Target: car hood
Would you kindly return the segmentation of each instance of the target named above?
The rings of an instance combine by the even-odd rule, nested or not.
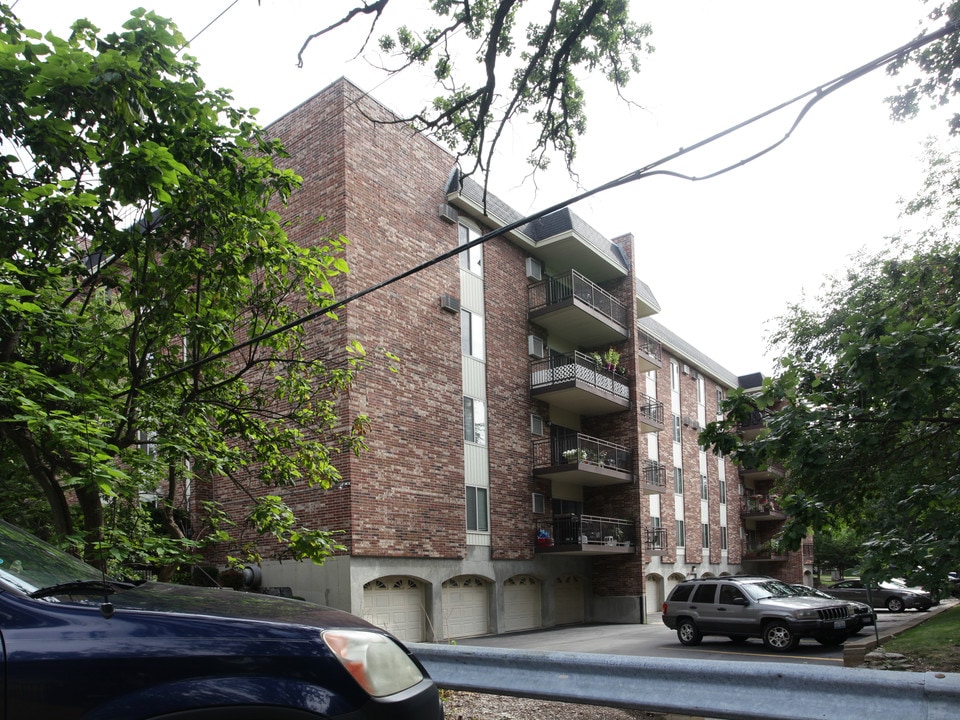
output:
[[[197,587],[155,582],[148,582],[133,588],[112,594],[108,599],[115,609],[124,609],[229,618],[268,622],[277,622],[325,628],[351,628],[374,629],[372,625],[359,617],[340,610],[303,601],[229,589]]]
[[[830,600],[823,598],[808,596],[794,596],[790,597],[772,597],[764,598],[758,601],[759,604],[764,606],[782,608],[790,610],[805,609],[817,609],[850,605],[849,603],[840,599]]]

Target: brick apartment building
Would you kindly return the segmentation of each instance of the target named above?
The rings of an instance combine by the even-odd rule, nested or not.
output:
[[[289,587],[296,595],[363,615],[409,641],[440,640],[581,622],[645,622],[656,616],[668,589],[686,576],[762,572],[800,581],[806,568],[797,557],[763,556],[763,543],[780,526],[762,474],[741,478],[733,464],[697,447],[697,430],[717,415],[718,403],[741,380],[651,318],[660,309],[650,288],[637,278],[632,235],[608,240],[566,209],[472,248],[352,302],[338,312],[340,322],[318,321],[307,327],[317,356],[337,360],[349,339],[357,339],[370,351],[371,363],[342,401],[345,419],[364,412],[372,419],[367,453],[338,459],[344,482],[329,490],[298,488],[285,494],[309,526],[344,530],[340,540],[348,549],[322,564],[268,561],[261,567],[264,585]],[[306,101],[270,126],[291,153],[290,166],[305,179],[286,213],[322,222],[299,222],[289,232],[304,245],[322,236],[346,235],[350,274],[339,279],[340,299],[371,287],[520,218],[503,200],[484,196],[477,182],[459,177],[451,154],[404,125],[370,121],[392,119],[390,112],[343,79]],[[380,347],[401,357],[398,374],[375,358]],[[218,499],[230,503],[231,485],[214,485]]]

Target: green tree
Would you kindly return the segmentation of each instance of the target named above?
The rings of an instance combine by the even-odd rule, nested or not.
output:
[[[927,238],[872,257],[865,256],[842,277],[830,280],[816,308],[794,306],[784,319],[775,339],[783,349],[780,372],[755,395],[735,391],[725,403],[726,418],[710,425],[700,436],[703,443],[749,467],[780,466],[786,471],[779,489],[789,516],[781,540],[794,549],[811,528],[817,534],[845,522],[865,530],[863,572],[881,577],[906,576],[935,588],[960,558],[960,475],[956,474],[960,445],[960,247],[955,241]],[[736,430],[750,412],[765,413],[766,429],[756,440],[745,442]]]
[[[195,554],[204,541],[236,539],[251,530],[272,535],[291,556],[321,559],[336,546],[328,530],[303,528],[272,488],[298,483],[326,486],[337,481],[336,452],[362,450],[365,418],[338,418],[334,401],[363,363],[363,349],[356,344],[330,359],[307,353],[302,328],[286,329],[302,307],[322,307],[332,299],[331,277],[348,270],[339,251],[344,239],[319,237],[307,248],[290,241],[274,208],[299,186],[298,176],[273,164],[284,152],[225,91],[205,88],[194,59],[178,54],[185,40],[169,21],[139,9],[118,33],[106,34],[80,20],[66,39],[25,29],[6,5],[0,5],[0,134],[5,152],[0,166],[0,463],[16,471],[4,474],[5,513],[85,548],[89,557],[164,564],[169,570]],[[210,477],[228,478],[249,495],[249,505],[240,517],[209,503],[207,519],[188,528],[181,520],[186,486],[197,488]]]
[[[843,576],[846,570],[859,564],[861,557],[862,540],[859,534],[850,526],[846,524],[839,524],[831,528],[825,528],[814,537],[814,559],[822,575],[823,571],[836,570]]]
[[[647,42],[652,27],[631,21],[629,0],[554,0],[532,3],[521,0],[436,0],[429,5],[442,24],[419,29],[403,24],[379,36],[378,48],[399,61],[395,68],[383,68],[390,76],[413,66],[430,67],[440,93],[421,111],[396,120],[434,133],[451,147],[460,159],[470,158],[473,164],[466,174],[481,170],[489,175],[497,146],[512,120],[528,115],[539,132],[528,160],[534,168],[545,168],[551,151],[559,152],[571,173],[578,139],[586,130],[584,77],[600,73],[621,94],[630,77],[640,70],[642,56],[654,50]],[[351,22],[369,21],[367,43],[372,41],[380,23],[389,21],[388,0],[358,3],[330,25],[308,36],[297,55],[301,67],[309,43]],[[395,3],[389,8],[397,14],[410,12],[409,2]]]

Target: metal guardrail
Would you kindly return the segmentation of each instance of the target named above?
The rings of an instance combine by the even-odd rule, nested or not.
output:
[[[702,661],[583,653],[539,652],[511,649],[414,643],[408,645],[440,688],[703,717],[737,720],[822,720],[826,718],[880,718],[952,720],[960,716],[960,673],[919,673],[778,663]]]

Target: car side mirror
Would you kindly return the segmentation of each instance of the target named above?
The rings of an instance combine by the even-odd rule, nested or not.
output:
[[[747,606],[751,603],[745,598],[742,597],[732,598],[731,604],[741,606]]]

